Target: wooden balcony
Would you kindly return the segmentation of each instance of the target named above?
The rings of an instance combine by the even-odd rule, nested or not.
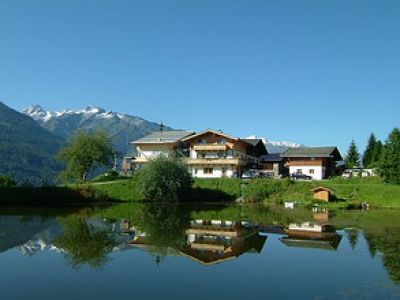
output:
[[[228,146],[225,144],[200,144],[198,145],[194,145],[193,148],[194,150],[199,151],[226,151],[228,150]]]
[[[239,158],[185,158],[185,163],[189,165],[233,165],[237,166],[239,165],[241,166],[246,165],[247,162],[243,159]]]

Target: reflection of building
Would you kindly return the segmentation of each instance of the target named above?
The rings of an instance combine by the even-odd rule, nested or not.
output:
[[[235,258],[247,252],[255,252],[260,253],[266,240],[266,236],[260,236],[257,229],[242,222],[213,220],[196,220],[191,222],[190,228],[186,230],[187,238],[187,244],[185,248],[180,251],[191,258],[204,264],[213,264]]]
[[[267,237],[258,235],[259,230],[253,226],[244,222],[213,220],[193,220],[186,232],[187,245],[180,249],[168,249],[167,253],[184,255],[201,263],[209,265],[214,264],[235,258],[245,253],[249,253],[253,252],[260,253],[263,247]],[[141,232],[137,231],[137,234],[130,244],[139,248],[151,249],[152,245],[148,243],[148,237],[145,232]]]
[[[283,243],[289,247],[293,247],[316,248],[330,250],[336,250],[339,245],[341,238],[341,236],[337,234],[333,227],[328,225],[321,225],[310,222],[305,222],[301,224],[290,224],[286,232],[288,236],[280,239]]]

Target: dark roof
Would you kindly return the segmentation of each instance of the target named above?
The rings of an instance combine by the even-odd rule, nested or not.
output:
[[[241,140],[254,147],[258,150],[258,155],[267,155],[268,153],[268,152],[264,143],[262,140],[263,139],[241,139]]]
[[[151,144],[156,143],[174,143],[178,142],[184,138],[194,134],[194,132],[186,131],[178,130],[180,131],[164,131],[161,133],[160,131],[154,132],[146,136],[132,142],[130,143],[137,144],[143,144],[147,143]]]
[[[254,146],[255,146],[261,141],[262,143],[262,140],[260,139],[241,139],[244,141]]]
[[[279,153],[277,153],[273,154],[261,155],[260,158],[262,162],[281,162],[283,159]]]
[[[331,147],[293,147],[289,148],[281,154],[282,157],[286,157],[291,158],[289,157],[311,158],[332,158],[337,161],[342,160],[342,157],[340,153],[337,148],[333,146]]]
[[[280,238],[280,241],[289,247],[311,248],[329,250],[335,250],[337,249],[339,245],[341,240],[341,237],[342,236],[338,235],[331,239],[320,240],[322,239],[299,239],[286,237]]]

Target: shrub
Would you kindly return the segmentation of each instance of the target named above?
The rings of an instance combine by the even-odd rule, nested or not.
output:
[[[192,178],[186,166],[179,159],[162,156],[159,156],[149,162],[147,166],[137,174],[138,182],[138,191],[143,199],[149,201],[181,201],[190,192],[192,183]]]
[[[0,175],[0,187],[15,187],[16,185],[15,179],[14,181],[10,176],[4,175]]]

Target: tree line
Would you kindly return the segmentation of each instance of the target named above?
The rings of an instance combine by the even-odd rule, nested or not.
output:
[[[389,135],[385,143],[377,139],[374,133],[371,133],[365,150],[361,156],[354,139],[351,142],[345,160],[345,166],[348,168],[371,168],[376,169],[385,182],[389,183],[400,184],[400,128],[394,128]]]

